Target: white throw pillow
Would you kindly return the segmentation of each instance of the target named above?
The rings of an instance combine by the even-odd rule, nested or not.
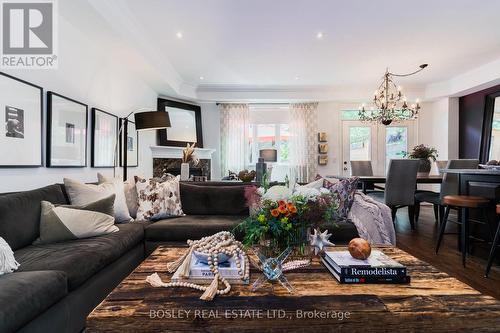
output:
[[[136,184],[138,196],[139,207],[137,213],[137,220],[156,220],[176,216],[183,216],[184,214],[181,207],[179,184],[180,176],[162,182],[152,179],[147,180],[136,177]]]
[[[85,205],[107,197],[113,194],[115,194],[114,210],[116,223],[125,223],[133,221],[133,220],[129,213],[125,198],[123,181],[117,179],[97,185],[90,184],[86,184],[66,178],[64,178],[64,184],[69,198],[72,205]]]
[[[16,270],[21,265],[14,259],[14,254],[11,248],[5,240],[1,237],[0,238],[0,275],[2,275],[6,273],[10,273]]]
[[[135,181],[128,180],[124,182],[124,192],[125,196],[126,204],[128,208],[130,216],[135,219],[137,215],[138,203],[138,198],[136,186]],[[102,173],[97,173],[98,183],[100,184],[112,181],[114,178],[107,177],[101,174]]]

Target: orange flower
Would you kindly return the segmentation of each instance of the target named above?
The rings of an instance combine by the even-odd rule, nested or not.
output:
[[[292,206],[292,208],[290,210],[291,213],[293,214],[297,213],[297,208],[294,206]]]
[[[282,205],[284,206],[280,206],[276,209],[278,209],[279,213],[285,214],[287,211],[287,210],[286,206]]]
[[[283,200],[279,200],[278,203],[279,206],[285,206],[286,204],[287,203]]]
[[[287,204],[287,208],[290,212],[294,207],[294,204],[291,202]]]
[[[278,217],[279,215],[279,213],[277,209],[273,209],[272,211],[271,209],[271,215],[274,217]]]

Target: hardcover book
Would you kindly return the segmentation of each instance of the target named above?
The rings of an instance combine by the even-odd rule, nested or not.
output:
[[[326,251],[325,253],[324,260],[340,275],[355,277],[384,277],[388,278],[393,277],[403,277],[407,275],[407,268],[378,250],[374,250],[368,259],[362,260],[353,258],[348,251]]]
[[[389,276],[385,275],[377,276],[378,275],[362,276],[342,275],[333,268],[325,258],[322,258],[321,260],[325,266],[340,283],[347,284],[405,284],[410,283],[410,276],[405,275],[403,276]]]
[[[214,276],[207,263],[201,262],[193,253],[190,268],[190,274],[189,278],[180,278],[177,272],[174,273],[172,277],[172,282],[183,281],[187,281],[198,284],[209,283],[213,280]],[[236,284],[246,284],[249,282],[242,280],[237,267],[235,258],[231,257],[228,261],[223,263],[219,263],[218,268],[219,272],[221,276],[227,279],[229,283]],[[240,257],[241,271],[244,272],[245,270],[245,262],[243,258],[244,257]]]

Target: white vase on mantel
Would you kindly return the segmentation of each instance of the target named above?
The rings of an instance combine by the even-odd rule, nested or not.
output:
[[[189,163],[181,163],[181,170],[180,179],[181,181],[185,181],[189,180]]]

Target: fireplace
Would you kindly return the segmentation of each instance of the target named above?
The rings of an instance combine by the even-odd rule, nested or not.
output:
[[[153,177],[160,177],[165,173],[169,173],[175,175],[180,175],[182,151],[184,149],[180,147],[156,146],[151,147],[153,159]],[[210,180],[211,176],[212,154],[215,150],[202,148],[195,148],[195,154],[201,160],[197,166],[190,164],[190,175],[195,176],[203,176]]]
[[[180,175],[181,165],[181,158],[153,158],[153,177],[160,177],[164,174],[167,173],[171,174],[175,176]],[[200,159],[199,165],[195,166],[191,163],[189,171],[190,175],[197,176],[205,176],[209,181],[211,177],[211,159]]]

